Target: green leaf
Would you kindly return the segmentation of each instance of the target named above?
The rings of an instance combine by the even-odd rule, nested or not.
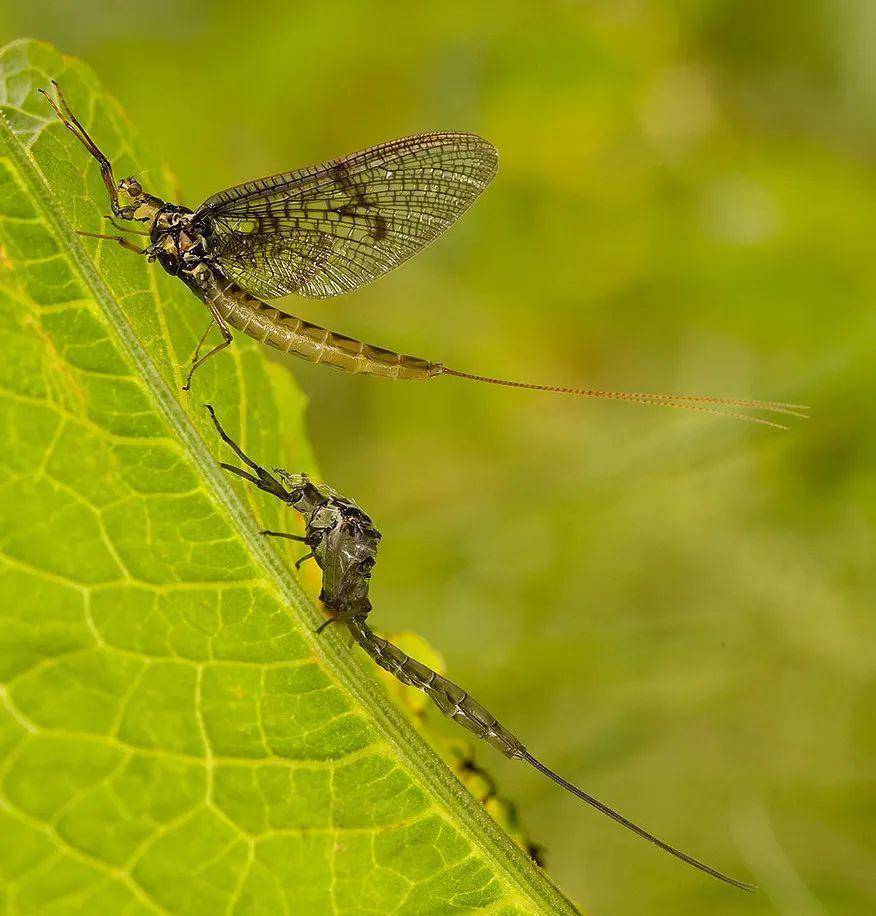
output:
[[[182,284],[116,245],[76,236],[74,229],[100,231],[107,198],[95,165],[34,91],[55,77],[122,177],[149,163],[119,107],[105,95],[89,68],[43,44],[22,41],[0,51],[0,581],[0,900],[6,912],[68,913],[575,912],[569,904],[490,819],[422,740],[339,632],[312,633],[320,614],[279,553],[260,536],[248,499],[263,523],[289,526],[275,506],[228,479],[215,465],[219,447],[200,406],[208,400],[253,454],[300,470],[314,467],[302,434],[303,400],[285,370],[252,341],[239,340],[197,376],[191,400],[181,396],[181,372],[209,317]],[[157,193],[167,193],[154,168],[143,180]]]

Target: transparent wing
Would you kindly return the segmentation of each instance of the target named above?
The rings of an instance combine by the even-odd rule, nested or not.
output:
[[[211,253],[220,260],[229,277],[256,296],[270,298],[292,293],[321,298],[348,292],[383,275],[431,243],[460,217],[495,176],[498,162],[497,150],[487,141],[473,134],[445,132],[418,135],[382,144],[344,158],[309,168],[253,181],[215,194],[197,209],[196,218],[209,221]]]

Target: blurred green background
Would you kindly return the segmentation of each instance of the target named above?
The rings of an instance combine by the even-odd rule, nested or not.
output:
[[[698,415],[491,388],[449,379],[409,386],[348,377],[295,361],[289,366],[310,396],[310,432],[326,479],[369,509],[385,536],[374,586],[376,627],[417,630],[444,653],[451,674],[506,721],[542,760],[682,848],[763,888],[749,899],[684,868],[570,799],[534,772],[480,749],[478,756],[515,800],[559,884],[595,914],[872,913],[876,908],[876,567],[876,376],[871,359],[876,346],[876,69],[876,8],[868,0],[545,3],[210,2],[31,2],[0,6],[0,38],[41,37],[90,62],[176,176],[187,205],[244,179],[316,162],[411,132],[449,128],[481,132],[501,149],[500,175],[479,203],[445,239],[392,276],[341,300],[286,302],[288,310],[348,334],[471,371],[549,383],[776,398],[810,403],[815,415],[784,433]]]

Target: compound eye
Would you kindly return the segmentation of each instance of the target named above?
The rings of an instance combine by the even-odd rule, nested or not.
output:
[[[122,190],[134,198],[141,196],[142,192],[142,185],[133,177],[124,178],[120,184],[120,189]]]

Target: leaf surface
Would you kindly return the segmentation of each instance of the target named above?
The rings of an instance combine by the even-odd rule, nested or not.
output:
[[[34,91],[57,78],[75,110],[123,177],[149,163],[119,107],[106,97],[90,69],[43,44],[21,40],[0,51],[0,607],[0,902],[8,913],[309,913],[575,912],[565,899],[496,826],[409,724],[339,633],[312,634],[320,614],[282,556],[256,533],[263,524],[290,527],[274,505],[231,481],[215,466],[220,450],[201,406],[207,400],[252,454],[302,470],[314,468],[303,434],[303,400],[286,370],[268,363],[264,349],[245,338],[205,366],[188,401],[180,392],[183,368],[209,317],[181,283],[113,244],[78,237],[73,229],[101,231],[108,202],[96,166]],[[154,169],[142,180],[155,194],[165,192]]]

